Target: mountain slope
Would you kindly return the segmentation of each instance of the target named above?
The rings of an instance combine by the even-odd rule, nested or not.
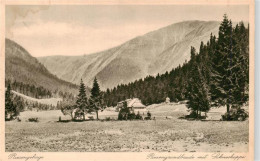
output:
[[[201,21],[186,21],[171,25],[135,38],[117,47],[94,54],[82,56],[57,56],[41,57],[37,59],[45,65],[47,69],[60,78],[70,82],[77,83],[79,82],[81,78],[86,82],[88,86],[91,86],[94,78],[96,76],[100,83],[102,88],[111,88],[121,83],[127,83],[146,76],[149,75],[154,75],[158,73],[163,73],[170,70],[190,59],[190,47],[193,46],[198,49],[201,41],[208,42],[211,33],[217,35],[219,24],[219,22],[209,21],[211,22]]]
[[[9,39],[6,39],[5,42],[6,43],[5,50],[5,78],[6,80],[10,80],[12,82],[16,81],[17,82],[24,82],[22,83],[33,85],[37,87],[42,87],[51,91],[54,92],[55,90],[65,92],[70,92],[76,94],[77,90],[77,86],[73,84],[60,79],[55,76],[48,71],[37,59],[33,57],[21,46],[15,42]]]
[[[31,97],[27,96],[23,94],[12,90],[12,93],[22,98],[29,103],[30,102],[37,103],[35,102],[46,105],[51,105],[56,106],[59,101],[63,101],[62,100],[61,98],[50,98],[42,99],[38,99]]]

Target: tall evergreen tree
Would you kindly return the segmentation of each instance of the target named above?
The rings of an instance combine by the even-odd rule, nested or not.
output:
[[[93,83],[93,86],[91,90],[91,96],[92,98],[100,96],[100,88],[96,78],[95,76]]]
[[[13,102],[13,94],[11,92],[11,86],[9,82],[7,88],[7,89],[5,93],[5,119],[13,119],[13,117],[18,115],[18,112],[14,103]]]
[[[219,36],[218,41],[215,52],[212,56],[212,65],[211,86],[211,90],[212,100],[218,105],[226,105],[227,107],[227,112],[229,112],[230,106],[230,99],[229,95],[230,91],[232,88],[230,80],[230,71],[228,70],[230,67],[230,57],[232,57],[232,45],[232,36],[231,38],[232,30],[232,26],[226,15],[224,15],[224,18],[219,28]]]
[[[240,58],[240,50],[236,46],[238,45],[236,41],[235,42],[236,36],[233,31],[232,24],[231,20],[228,20],[227,15],[224,15],[224,18],[219,28],[219,36],[215,52],[213,55],[212,63],[211,88],[212,100],[218,105],[225,105],[227,108],[227,113],[229,114],[231,106],[236,107],[234,106],[239,106],[244,102],[238,101],[242,99],[240,94],[243,93],[244,89],[242,86],[243,80],[241,80],[242,75],[241,70],[241,66],[239,62]]]
[[[98,114],[99,110],[101,110],[102,111],[105,107],[103,96],[103,94],[101,94],[100,88],[97,80],[95,76],[95,78],[93,82],[93,86],[91,90],[91,95],[89,101],[89,108],[90,112],[95,112],[96,114],[97,119],[99,119]]]
[[[192,45],[191,48],[191,59],[189,60],[194,61],[195,60],[196,50]]]
[[[82,117],[86,116],[84,114],[87,112],[88,112],[88,102],[86,94],[86,88],[81,78],[80,88],[79,89],[79,93],[77,97],[76,104],[76,108],[77,108],[79,113],[82,113],[80,114],[85,116]]]
[[[210,105],[209,88],[207,84],[206,80],[202,74],[202,70],[200,66],[198,65],[201,63],[199,59],[196,60],[197,57],[195,56],[196,50],[193,48],[191,48],[191,62],[190,60],[191,69],[189,73],[188,83],[187,92],[187,97],[189,101],[187,103],[187,107],[192,110],[192,113],[195,113],[197,118],[199,118],[201,115],[201,111],[206,112],[210,109]]]
[[[249,34],[248,29],[246,29],[243,22],[240,22],[234,29],[233,31],[234,35],[233,40],[234,48],[233,50],[235,54],[236,62],[236,68],[234,68],[237,76],[236,79],[238,87],[236,91],[235,96],[238,105],[242,104],[247,101],[248,101],[249,81]]]

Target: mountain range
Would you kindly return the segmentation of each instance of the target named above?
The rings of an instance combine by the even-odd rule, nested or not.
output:
[[[185,22],[176,23],[138,37],[132,39],[120,45],[110,49],[100,52],[87,55],[77,56],[58,56],[38,57],[37,59],[52,73],[56,75],[60,78],[69,82],[79,84],[81,77],[87,86],[91,86],[94,77],[97,77],[102,89],[115,87],[119,84],[125,84],[150,75],[154,75],[168,71],[182,64],[190,59],[190,49],[192,45],[198,50],[201,42],[201,41],[206,42],[209,40],[210,34],[217,35],[220,22],[214,21],[183,21]]]
[[[10,80],[12,82],[16,81],[17,82],[21,82],[25,84],[33,85],[36,87],[42,87],[48,90],[53,92],[56,91],[69,92],[73,94],[77,93],[78,89],[77,85],[74,84],[60,79],[56,76],[49,72],[35,57],[31,56],[29,52],[21,46],[15,42],[11,40],[6,38],[5,41],[5,78],[6,80]]]

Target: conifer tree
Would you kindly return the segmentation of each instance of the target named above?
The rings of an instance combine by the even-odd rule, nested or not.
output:
[[[22,97],[18,96],[15,96],[13,99],[13,103],[16,108],[17,113],[19,113],[24,110],[25,104],[25,103]]]
[[[100,88],[97,80],[95,76],[95,78],[93,82],[93,86],[91,90],[91,95],[89,101],[89,108],[90,112],[95,112],[96,114],[97,120],[99,119],[98,115],[98,111],[101,110],[102,112],[105,107],[103,96],[103,94],[101,94]]]
[[[211,83],[211,88],[212,100],[218,105],[226,105],[228,115],[230,111],[230,107],[235,107],[243,105],[242,93],[244,92],[244,82],[243,77],[244,78],[242,69],[244,68],[240,62],[241,52],[239,45],[236,39],[241,39],[241,37],[236,37],[236,32],[233,31],[231,19],[230,21],[225,14],[224,18],[219,28],[219,36],[215,52],[212,59],[212,65],[211,70],[212,68]]]
[[[231,63],[230,59],[232,56],[232,36],[231,38],[232,30],[232,25],[230,21],[228,20],[227,15],[224,15],[224,18],[219,28],[219,35],[218,42],[217,44],[215,53],[213,54],[212,63],[211,87],[211,91],[212,99],[218,105],[226,105],[227,107],[227,111],[229,114],[230,104],[230,91],[233,87],[231,85],[230,78],[231,74],[229,70],[230,68]]]
[[[191,71],[189,73],[189,77],[187,91],[187,99],[188,97],[187,107],[192,110],[192,111],[198,119],[201,115],[201,111],[206,112],[210,109],[210,101],[209,92],[206,80],[205,79],[201,72],[201,67],[200,69],[199,64],[196,60],[197,56],[195,56],[196,50],[192,46],[191,51],[191,59],[190,63],[191,67]]]
[[[191,47],[191,61],[194,61],[195,60],[196,50],[192,45]]]
[[[13,94],[11,92],[11,86],[9,82],[7,88],[7,89],[5,93],[5,119],[13,119],[13,117],[18,115],[18,112],[14,103],[13,102]],[[7,117],[10,116],[9,118]]]
[[[88,112],[88,102],[86,94],[86,89],[84,84],[81,78],[80,88],[79,89],[79,93],[77,97],[76,103],[76,107],[78,110],[78,112],[85,116],[84,113]]]
[[[248,29],[246,29],[243,22],[241,22],[234,28],[233,32],[234,34],[233,41],[234,47],[233,51],[234,51],[237,64],[234,73],[235,71],[237,76],[236,79],[237,83],[239,86],[236,91],[237,91],[235,95],[236,95],[236,100],[238,105],[248,101],[249,81],[249,34]]]
[[[91,90],[91,96],[92,98],[100,96],[100,88],[96,78],[95,76],[93,83],[93,86]]]

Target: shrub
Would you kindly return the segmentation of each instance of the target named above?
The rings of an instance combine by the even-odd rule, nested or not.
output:
[[[147,120],[151,120],[151,117],[146,117],[143,119]]]
[[[186,118],[197,118],[198,117],[196,111],[191,111],[189,115],[186,116]]]
[[[224,113],[226,114],[222,115],[222,119],[220,120],[227,121],[243,121],[247,119],[248,118],[248,114],[244,109],[238,108],[236,109],[231,109],[229,113]]]
[[[70,115],[71,117],[72,120],[73,118],[73,112],[76,108],[76,106],[74,105],[64,105],[62,106],[60,105],[61,112],[65,115]]]
[[[92,121],[94,120],[94,117],[92,116],[88,116],[88,119]]]
[[[85,115],[84,110],[82,110],[78,108],[77,107],[74,113],[74,116],[73,121],[85,121]]]
[[[128,115],[128,119],[132,120],[136,119],[136,117],[135,113],[131,113],[129,114]]]
[[[38,122],[38,118],[29,118],[28,121],[31,122]]]
[[[121,112],[119,110],[118,119],[119,120],[123,120],[123,116]]]
[[[147,115],[148,116],[143,119],[147,120],[151,120],[151,116],[152,116],[150,112],[148,110]]]
[[[147,115],[147,117],[151,118],[151,114],[148,110]]]
[[[138,112],[135,118],[135,119],[140,120],[142,119],[142,117],[139,112]]]
[[[105,119],[106,121],[110,121],[112,119],[110,117],[106,117]]]
[[[120,110],[118,116],[118,120],[127,120],[128,119],[128,115],[130,115],[130,111],[128,107],[127,108],[127,104],[126,100],[123,104],[123,106]]]

